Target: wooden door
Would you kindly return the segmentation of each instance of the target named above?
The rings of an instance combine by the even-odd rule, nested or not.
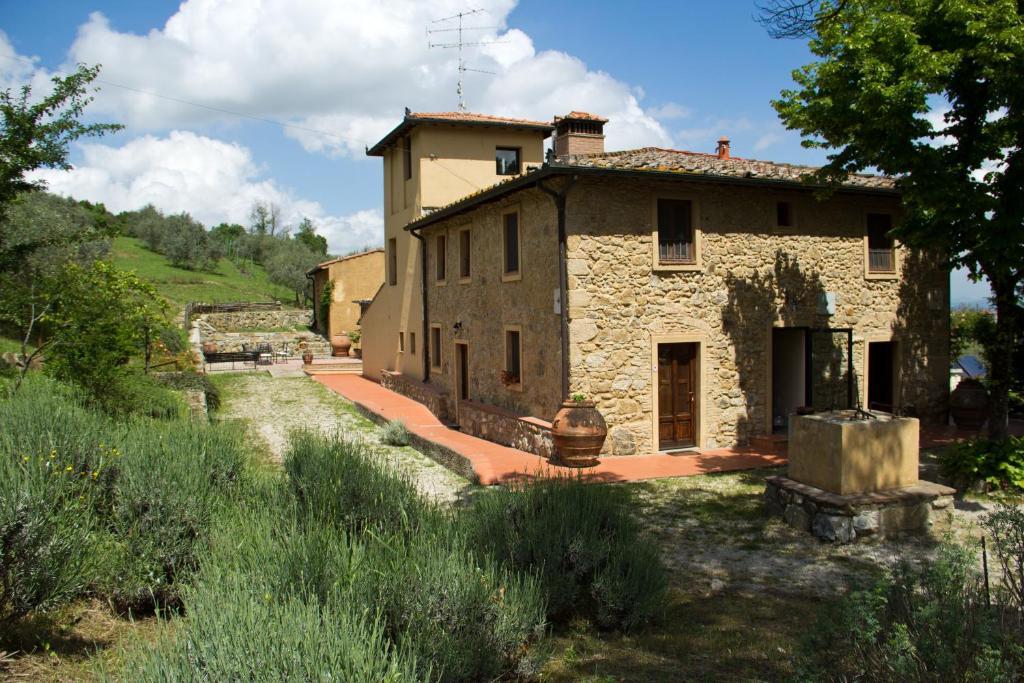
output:
[[[665,450],[695,446],[697,442],[697,372],[698,360],[696,343],[677,343],[675,344],[659,344],[658,351],[659,423],[659,450]]]

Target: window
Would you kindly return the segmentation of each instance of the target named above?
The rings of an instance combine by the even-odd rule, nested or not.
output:
[[[412,175],[411,137],[406,137],[401,139],[403,159],[403,176],[405,180],[411,179]]]
[[[471,234],[469,228],[459,232],[459,272],[460,280],[468,280],[471,276]]]
[[[397,238],[390,238],[387,243],[388,261],[388,284],[393,286],[397,284]]]
[[[510,148],[498,147],[496,150],[496,173],[499,175],[515,175],[520,173],[520,150],[517,148]]]
[[[431,328],[430,351],[431,359],[431,367],[440,370],[442,363],[441,340],[441,329],[439,325],[433,325]]]
[[[522,382],[521,365],[521,355],[520,330],[507,329],[505,333],[505,368],[502,374],[502,383],[510,387],[520,386]]]
[[[668,199],[657,199],[658,260],[660,264],[692,264],[696,262],[696,253],[692,220],[692,202],[688,200]]]
[[[399,331],[399,351],[404,353],[405,349],[405,335],[403,331]]]
[[[446,235],[441,234],[436,236],[435,241],[435,281],[442,282],[446,280]]]
[[[779,201],[776,205],[776,223],[777,227],[793,227],[793,213],[792,204],[787,201]]]
[[[409,351],[412,355],[416,353],[416,337],[415,332],[409,332]]]
[[[890,214],[870,213],[867,216],[868,273],[895,273],[895,261],[894,242],[889,233],[892,228],[892,218]]]
[[[508,213],[503,215],[503,256],[504,266],[503,271],[504,275],[518,275],[520,270],[519,256],[520,248],[518,212]]]

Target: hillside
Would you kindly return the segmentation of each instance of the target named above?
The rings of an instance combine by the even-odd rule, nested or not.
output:
[[[177,308],[191,301],[217,302],[256,301],[281,301],[286,307],[295,299],[288,289],[270,282],[262,266],[254,265],[250,273],[244,273],[233,263],[227,259],[221,259],[215,271],[192,271],[172,266],[165,257],[145,248],[139,239],[121,236],[114,240],[112,254],[114,264],[118,267],[132,272],[153,282],[161,295]]]

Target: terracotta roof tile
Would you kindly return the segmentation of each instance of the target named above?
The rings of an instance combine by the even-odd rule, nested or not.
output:
[[[563,117],[555,117],[556,122],[560,120],[567,119],[589,120],[604,123],[608,122],[608,119],[595,114],[593,114],[586,112],[576,111],[572,111]]]
[[[460,122],[485,123],[505,124],[514,126],[519,125],[542,127],[551,127],[551,123],[532,120],[497,116],[467,112],[411,112],[406,117],[407,119],[440,120],[448,120]]]
[[[735,157],[723,159],[714,154],[701,153],[652,147],[631,150],[559,157],[558,161],[563,165],[620,170],[671,172],[794,182],[800,182],[802,178],[816,171],[815,167],[754,160]],[[844,186],[886,189],[895,189],[895,179],[888,176],[857,174],[848,177]]]
[[[379,252],[383,252],[385,250],[379,247],[347,255],[334,258],[318,264],[309,270],[307,271],[307,275],[311,274],[336,263],[360,257]]]

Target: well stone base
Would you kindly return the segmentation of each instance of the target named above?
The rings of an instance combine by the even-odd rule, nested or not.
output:
[[[782,518],[792,527],[809,532],[826,541],[838,543],[848,543],[873,538],[887,538],[906,533],[930,533],[934,526],[947,526],[952,517],[954,489],[923,480],[902,488],[871,493],[839,495],[781,476],[768,477],[764,500],[768,513]]]

